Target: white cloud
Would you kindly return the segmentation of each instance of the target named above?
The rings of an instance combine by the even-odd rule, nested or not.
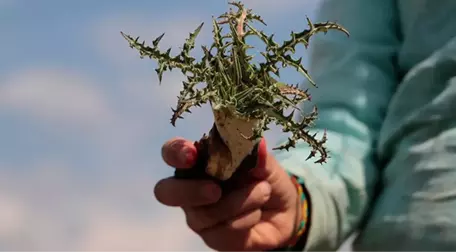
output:
[[[165,50],[172,46],[172,52],[177,52],[184,42],[189,33],[195,30],[198,25],[205,20],[199,18],[198,13],[191,12],[193,15],[174,13],[170,19],[154,19],[153,17],[143,16],[138,13],[130,13],[114,14],[100,18],[89,30],[89,36],[95,38],[95,45],[103,57],[122,67],[131,67],[131,63],[139,62],[139,55],[137,51],[130,48],[127,41],[120,34],[121,31],[133,37],[140,37],[140,41],[145,40],[148,45],[154,39],[165,32],[165,35],[160,43],[160,49]],[[206,26],[201,32],[197,40],[197,43],[204,41],[210,33],[210,27]]]
[[[159,84],[158,79],[154,71],[151,71],[150,74],[141,74],[135,75],[134,70],[130,70],[125,73],[125,79],[120,80],[122,84],[121,87],[122,91],[126,98],[134,103],[134,105],[138,112],[144,114],[149,112],[145,111],[154,111],[154,116],[165,113],[167,116],[171,114],[171,107],[175,107],[177,102],[177,97],[182,89],[182,81],[184,80],[184,76],[178,71],[174,71],[170,73],[165,73],[161,84]]]
[[[171,114],[170,106],[175,106],[176,96],[180,88],[179,76],[167,75],[162,86],[145,79],[134,81],[126,79],[121,81],[123,100],[115,100],[108,97],[107,89],[108,85],[101,85],[88,76],[70,69],[49,67],[43,68],[37,67],[23,70],[12,73],[6,79],[0,80],[0,113],[13,113],[31,119],[33,123],[43,124],[54,132],[77,135],[88,140],[100,148],[101,154],[105,153],[109,155],[126,153],[134,146],[139,148],[144,146],[151,136],[164,133],[156,128],[157,120],[167,123]]]
[[[116,123],[92,136],[97,146],[92,146],[98,158],[94,162],[100,165],[82,178],[78,171],[87,168],[72,164],[64,157],[57,157],[53,160],[43,160],[28,167],[0,167],[0,213],[0,244],[11,250],[200,250],[207,249],[203,242],[186,227],[182,212],[159,205],[154,198],[152,191],[158,176],[153,174],[172,173],[159,158],[159,149],[161,142],[153,142],[153,146],[157,148],[156,153],[149,155],[153,150],[145,151],[152,141],[151,135],[177,135],[180,129],[171,129],[168,121],[170,113],[169,105],[176,103],[174,97],[180,88],[174,88],[179,80],[178,75],[170,75],[165,78],[163,86],[143,80],[128,82],[122,79],[126,101],[136,103],[129,113],[123,114],[113,110],[103,92],[95,87],[100,87],[91,78],[63,69],[36,69],[16,73],[9,77],[0,90],[1,106],[3,110],[10,109],[34,116],[40,120],[48,120],[59,125],[80,124],[93,127],[93,124],[106,126],[110,122]],[[178,122],[179,127],[205,129],[200,126],[207,121],[207,129],[211,124],[209,111],[205,108],[187,116],[187,120]],[[26,152],[22,158],[28,158]],[[27,172],[11,172],[15,170]]]
[[[143,79],[133,81],[121,80],[125,100],[110,103],[102,87],[88,76],[62,68],[35,68],[16,72],[0,81],[0,112],[22,114],[47,125],[52,129],[69,128],[71,133],[75,126],[84,128],[95,134],[88,134],[86,130],[80,137],[91,139],[88,143],[96,156],[94,160],[85,159],[82,163],[98,164],[97,168],[82,177],[80,170],[88,169],[64,157],[54,156],[54,160],[39,159],[39,163],[27,162],[28,167],[0,167],[0,243],[3,249],[28,250],[172,250],[205,249],[203,243],[186,226],[182,212],[159,205],[154,198],[152,191],[158,175],[169,170],[159,158],[159,148],[162,143],[152,140],[153,135],[166,135],[169,126],[170,105],[176,103],[174,98],[180,88],[178,75],[167,75],[162,86]],[[28,159],[28,153],[22,153],[22,159]],[[151,140],[157,151],[150,149]],[[115,110],[115,106],[126,109]],[[166,124],[168,128],[160,127]]]
[[[165,74],[162,86],[158,85],[155,73],[150,66],[145,73],[135,68],[140,61],[137,52],[129,48],[127,43],[120,35],[121,30],[150,41],[164,31],[163,48],[180,46],[188,34],[201,22],[200,15],[193,12],[185,15],[177,15],[167,20],[158,20],[130,13],[119,15],[105,16],[96,23],[85,38],[95,37],[95,46],[103,56],[114,63],[114,72],[121,66],[122,72],[116,74],[116,83],[103,85],[84,73],[61,67],[40,67],[14,72],[0,80],[0,112],[21,114],[47,124],[52,132],[57,129],[89,140],[86,147],[93,151],[93,157],[77,156],[80,163],[71,163],[72,154],[52,160],[43,160],[28,167],[0,167],[0,240],[4,250],[111,250],[200,250],[206,248],[196,235],[187,229],[182,213],[177,209],[172,209],[159,205],[153,197],[153,187],[158,177],[172,172],[160,159],[161,141],[184,132],[194,134],[195,140],[212,125],[212,116],[208,108],[195,108],[193,114],[186,114],[185,119],[178,121],[177,128],[172,128],[168,121],[171,115],[170,106],[175,107],[176,96],[180,90],[182,77],[178,71]],[[280,11],[284,6],[274,6],[275,1],[267,1],[258,11],[262,8]],[[204,42],[212,30],[207,24],[198,42]],[[95,166],[93,170],[87,171],[86,163]],[[28,153],[21,153],[21,159],[27,160]],[[268,132],[268,137],[275,138],[273,132]],[[116,99],[107,95],[116,92]],[[84,132],[73,130],[83,128]],[[272,140],[268,145],[273,148]]]
[[[67,69],[45,68],[33,68],[16,72],[12,74],[4,81],[0,87],[0,106],[3,111],[7,110],[11,110],[17,113],[24,113],[39,120],[48,120],[73,126],[91,127],[95,126],[99,126],[104,122],[112,120],[113,113],[110,108],[107,100],[97,88],[94,81],[88,77]]]
[[[77,176],[74,167],[66,165],[62,162],[51,161],[37,164],[31,167],[27,167],[27,172],[16,172],[12,171],[24,167],[0,167],[1,182],[0,187],[0,241],[4,250],[146,250],[202,250],[207,248],[202,241],[192,232],[187,228],[182,211],[176,208],[172,209],[159,205],[153,196],[153,181],[143,174],[137,173],[131,176],[126,176],[123,180],[118,178],[113,179],[108,175],[93,180]]]
[[[118,74],[119,86],[128,104],[131,109],[127,117],[140,123],[135,125],[149,131],[155,130],[155,134],[163,135],[164,131],[172,133],[177,131],[168,123],[172,114],[171,108],[175,108],[184,77],[177,69],[172,72],[166,72],[163,77],[163,81],[160,86],[154,69],[157,63],[153,60],[147,59],[141,60],[136,50],[129,47],[127,42],[120,36],[120,30],[134,37],[139,36],[148,43],[165,31],[165,35],[159,46],[164,50],[170,47],[173,49],[172,53],[177,53],[187,37],[201,22],[205,21],[205,25],[196,42],[195,52],[200,52],[199,44],[205,44],[211,34],[211,27],[207,20],[198,18],[203,15],[193,12],[191,16],[186,12],[172,12],[172,22],[168,19],[156,18],[152,15],[143,15],[139,12],[131,13],[113,13],[103,16],[94,23],[88,31],[90,36],[95,38],[94,46],[103,57],[115,67],[120,67]],[[199,112],[200,108],[195,108],[192,114],[187,115],[186,120],[192,118],[198,121],[207,121],[210,117],[203,111]],[[206,19],[211,17],[206,15]]]
[[[123,216],[105,214],[96,216],[91,222],[91,227],[84,245],[84,250],[110,251],[115,250],[131,251],[146,250],[181,251],[195,250],[196,249],[202,250],[206,246],[199,245],[195,246],[200,239],[186,227],[182,214],[178,214],[171,210],[166,216],[155,216],[149,219],[127,218]]]
[[[15,197],[11,195],[1,191],[0,196],[0,205],[2,206],[0,209],[0,240],[3,240],[9,238],[9,234],[14,233],[20,232],[27,224],[26,213],[26,203]]]

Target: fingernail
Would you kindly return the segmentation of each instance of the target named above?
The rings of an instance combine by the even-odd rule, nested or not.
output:
[[[258,144],[258,150],[257,155],[256,168],[263,169],[266,164],[266,159],[268,152],[265,138],[262,138]]]
[[[191,155],[190,152],[190,148],[186,147],[183,147],[179,152],[179,160],[181,164],[187,164],[189,163],[190,155]]]

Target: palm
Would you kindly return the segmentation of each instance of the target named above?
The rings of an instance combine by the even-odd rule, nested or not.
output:
[[[272,194],[270,200],[263,206],[262,219],[257,225],[255,225],[247,235],[249,236],[247,240],[255,249],[266,250],[273,249],[284,244],[290,237],[295,225],[294,221],[289,221],[295,219],[297,205],[296,207],[297,192],[288,175],[273,156],[267,152],[265,142],[263,142],[258,154],[260,158],[264,158],[264,170],[257,171],[253,176],[257,178],[266,180],[271,184],[272,190]]]

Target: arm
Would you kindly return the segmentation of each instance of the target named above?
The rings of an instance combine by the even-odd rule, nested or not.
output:
[[[335,250],[354,231],[367,211],[374,192],[374,188],[379,178],[379,173],[375,158],[375,144],[388,104],[397,84],[394,59],[398,49],[396,5],[394,0],[371,1],[359,0],[326,0],[321,7],[317,22],[329,20],[337,22],[349,30],[351,36],[348,38],[342,34],[335,32],[315,36],[311,42],[311,64],[310,73],[319,87],[311,90],[314,101],[319,109],[319,118],[314,130],[321,133],[326,129],[328,135],[327,146],[331,157],[325,165],[319,165],[305,160],[310,150],[306,144],[302,143],[288,152],[284,151],[275,153],[276,157],[285,169],[303,179],[311,200],[310,226],[305,250]]]

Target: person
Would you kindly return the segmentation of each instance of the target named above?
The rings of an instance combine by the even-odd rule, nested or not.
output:
[[[320,165],[305,160],[310,150],[304,141],[289,151],[268,152],[265,141],[261,142],[258,152],[259,162],[239,188],[221,196],[220,188],[208,181],[183,181],[170,178],[160,181],[155,189],[156,198],[165,205],[183,207],[190,228],[202,237],[208,246],[217,250],[335,250],[352,234],[359,233],[352,246],[352,250],[409,250],[456,250],[456,14],[456,3],[452,0],[371,0],[323,0],[316,21],[335,21],[351,32],[348,38],[338,32],[330,32],[313,37],[310,43],[310,72],[319,88],[311,89],[313,100],[319,109],[319,119],[312,130],[316,132],[327,130],[327,146],[331,157],[326,164]],[[192,142],[176,137],[163,146],[163,159],[171,166],[182,169],[191,166],[197,154]],[[301,190],[294,186],[295,176],[301,181]]]

